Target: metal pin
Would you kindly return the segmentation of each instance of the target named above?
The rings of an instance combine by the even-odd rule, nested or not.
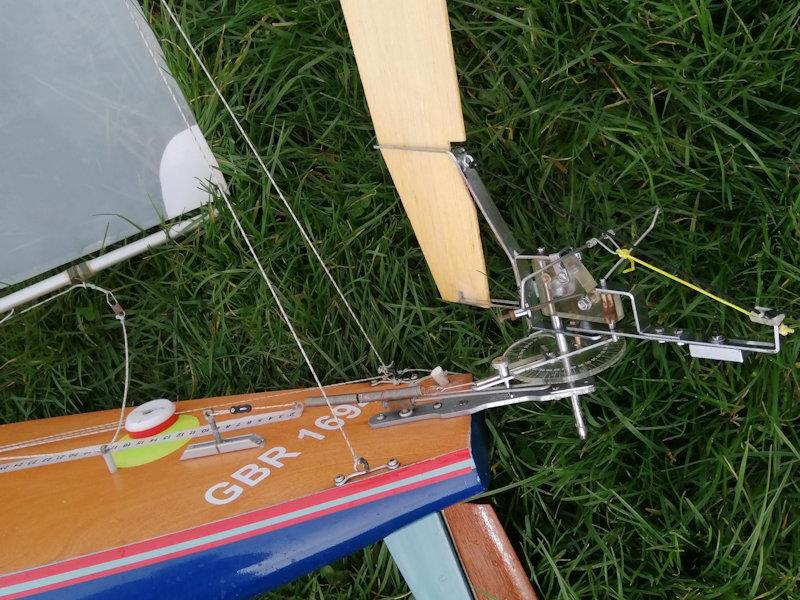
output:
[[[587,439],[588,434],[582,413],[582,409],[580,401],[580,397],[578,394],[571,396],[571,404],[574,417],[575,425],[578,436],[582,441]]]
[[[499,377],[503,379],[503,383],[507,389],[511,387],[509,365],[508,361],[505,357],[501,356],[502,357],[495,358],[492,362],[492,366],[496,371]]]
[[[103,445],[100,447],[100,451],[103,458],[110,473],[117,473],[117,468],[112,454],[109,450],[107,445]]]
[[[212,433],[215,439],[216,444],[218,445],[222,444],[223,440],[219,431],[214,417],[213,410],[209,409],[205,409],[203,412],[204,416],[208,422]]]

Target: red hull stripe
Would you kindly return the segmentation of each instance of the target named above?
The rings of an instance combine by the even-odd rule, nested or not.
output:
[[[286,527],[432,484],[473,472],[475,467],[467,448],[439,457],[335,488],[277,505],[141,542],[7,575],[0,578],[0,598],[15,598],[86,581],[198,552]]]
[[[178,420],[179,415],[175,413],[162,423],[144,431],[136,432],[131,432],[126,430],[128,435],[132,438],[139,439],[156,435],[166,430]]]

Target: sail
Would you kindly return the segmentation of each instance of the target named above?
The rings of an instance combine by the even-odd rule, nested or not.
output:
[[[211,187],[226,184],[188,105],[164,62],[162,53],[137,4],[128,0],[0,0],[0,82],[0,207],[0,288],[12,285],[78,259],[200,207],[209,200]]]

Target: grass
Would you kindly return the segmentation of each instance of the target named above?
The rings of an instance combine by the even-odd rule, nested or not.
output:
[[[450,0],[451,19],[470,147],[481,160],[485,179],[519,239],[528,247],[577,245],[591,234],[586,222],[610,227],[660,202],[665,214],[644,248],[654,258],[743,301],[798,312],[800,285],[800,5],[794,2]],[[800,437],[798,433],[798,336],[776,357],[752,357],[743,365],[696,362],[671,345],[631,344],[622,362],[602,375],[586,409],[592,437],[583,445],[576,440],[567,406],[520,406],[491,413],[493,486],[489,494],[544,598],[800,598]],[[337,1],[185,0],[177,9],[206,60],[382,352],[401,366],[488,372],[490,360],[523,332],[488,312],[441,303],[373,142],[372,129]],[[161,396],[187,398],[311,384],[310,377],[224,210],[201,233],[99,276],[96,283],[114,289],[129,313],[134,403]],[[177,78],[227,175],[240,213],[325,382],[360,377],[375,372],[375,362],[207,84],[163,13],[148,0],[145,6]],[[119,400],[122,363],[118,328],[98,297],[79,292],[3,326],[0,342],[0,420],[7,421],[113,407]],[[408,593],[383,546],[377,545],[275,592],[269,598],[394,598]],[[756,332],[740,316],[640,271],[624,277],[642,293],[656,323],[744,336]],[[486,243],[495,296],[509,297],[509,276],[498,248]],[[609,259],[590,253],[586,263],[599,272]],[[554,204],[578,218],[554,214]]]

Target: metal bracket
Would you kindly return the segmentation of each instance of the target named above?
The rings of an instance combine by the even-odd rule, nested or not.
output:
[[[560,332],[571,335],[626,337],[662,343],[671,343],[681,346],[688,345],[691,357],[724,361],[742,362],[746,353],[752,352],[756,353],[777,354],[781,346],[781,337],[779,331],[780,320],[776,319],[769,323],[774,329],[772,342],[753,340],[727,339],[719,335],[706,339],[683,329],[655,327],[650,324],[645,314],[639,311],[635,295],[629,291],[605,287],[598,287],[599,293],[615,295],[627,299],[630,303],[634,326],[617,325],[613,328],[605,329],[590,323],[583,323],[579,325],[568,325]],[[553,332],[553,328],[535,322],[531,329]]]
[[[525,254],[498,209],[478,173],[476,160],[461,146],[454,146],[450,153],[457,165],[461,171],[464,182],[477,206],[509,260],[512,268],[519,293],[523,294],[522,281],[532,273],[531,262]],[[536,299],[533,293],[526,293],[525,298],[529,306],[536,303]]]
[[[380,413],[370,418],[369,423],[371,427],[378,428],[429,419],[450,418],[473,414],[487,409],[527,402],[544,402],[568,398],[593,392],[595,388],[592,379],[585,379],[574,383],[549,386],[514,386],[507,388],[440,394],[431,398],[433,402],[418,405],[397,411]]]
[[[222,438],[215,420],[213,410],[209,409],[204,409],[203,414],[211,428],[211,432],[214,437],[212,441],[197,443],[187,446],[180,460],[187,460],[226,453],[262,447],[264,444],[264,439],[260,435],[254,434],[248,434],[227,438]]]
[[[364,467],[360,470],[357,467],[351,475],[339,474],[334,478],[334,483],[336,487],[341,487],[354,479],[362,477],[386,470],[395,470],[400,467],[400,462],[395,458],[390,458],[386,464],[370,469],[369,465],[366,460],[362,459]]]

